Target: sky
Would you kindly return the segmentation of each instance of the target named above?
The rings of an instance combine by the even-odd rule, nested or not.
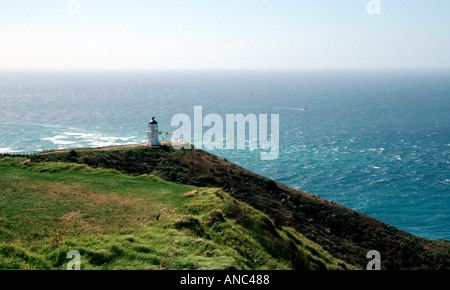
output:
[[[0,0],[0,70],[176,70],[295,69],[392,68],[450,68],[450,0],[221,0],[48,0],[44,1],[28,0]],[[377,6],[369,5],[372,9],[367,10],[367,4],[379,1],[380,13],[372,13]]]

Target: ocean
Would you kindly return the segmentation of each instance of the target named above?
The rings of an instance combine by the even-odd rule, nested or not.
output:
[[[411,233],[425,238],[450,240],[450,70],[320,70],[286,71],[90,71],[83,72],[13,71],[0,71],[0,152],[25,152],[64,148],[87,147],[142,143],[146,141],[147,122],[155,115],[161,131],[171,133],[177,127],[171,127],[172,116],[182,113],[193,116],[194,106],[202,106],[204,115],[214,113],[224,117],[228,114],[279,114],[279,159],[262,161],[257,151],[243,150],[212,150],[211,152],[254,172],[328,200],[339,203]]]

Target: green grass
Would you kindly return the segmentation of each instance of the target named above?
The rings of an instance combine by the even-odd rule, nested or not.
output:
[[[321,248],[289,227],[276,228],[266,215],[238,201],[222,190],[215,188],[201,188],[168,182],[152,175],[130,176],[108,169],[94,169],[85,165],[53,162],[43,163],[24,162],[25,158],[0,158],[0,269],[65,269],[69,260],[66,256],[71,249],[81,252],[81,269],[339,269],[352,267],[332,257]],[[198,192],[187,196],[184,194],[195,190]]]

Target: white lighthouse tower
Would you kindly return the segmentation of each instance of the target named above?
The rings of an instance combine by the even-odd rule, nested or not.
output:
[[[161,145],[158,139],[159,132],[158,125],[157,121],[155,121],[155,117],[152,117],[152,120],[148,123],[148,127],[146,132],[148,135],[148,141],[147,145],[152,146],[159,146]]]

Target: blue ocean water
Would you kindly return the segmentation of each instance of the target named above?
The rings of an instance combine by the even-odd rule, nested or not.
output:
[[[204,115],[215,112],[225,118],[225,114],[280,114],[280,152],[278,160],[262,161],[258,152],[247,150],[215,150],[211,152],[250,170],[288,185],[357,210],[416,235],[428,238],[450,240],[450,70],[405,71],[407,70],[310,71],[267,71],[211,72],[206,71],[110,72],[0,72],[0,152],[20,152],[62,148],[85,147],[140,143],[146,140],[145,132],[148,121],[155,115],[163,132],[172,132],[171,119],[177,113],[193,115],[193,106],[202,106]]]

